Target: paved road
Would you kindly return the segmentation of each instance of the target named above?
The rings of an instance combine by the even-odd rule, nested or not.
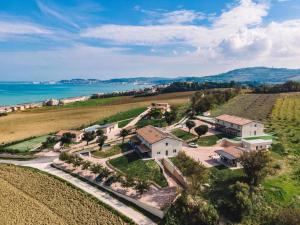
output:
[[[130,218],[136,223],[140,225],[154,225],[155,223],[147,217],[131,208],[108,194],[70,175],[60,170],[54,168],[50,166],[51,162],[58,156],[52,156],[50,157],[44,157],[29,161],[24,161],[4,160],[0,160],[0,163],[9,163],[22,166],[26,166],[36,168],[40,170],[56,176],[61,178],[67,181],[77,187],[92,195],[101,201],[108,205]]]

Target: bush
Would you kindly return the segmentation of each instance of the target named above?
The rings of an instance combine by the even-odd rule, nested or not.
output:
[[[70,159],[70,155],[66,152],[62,152],[61,154],[60,152],[59,159],[62,161],[66,161]]]

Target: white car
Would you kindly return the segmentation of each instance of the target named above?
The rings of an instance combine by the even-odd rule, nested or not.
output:
[[[194,148],[198,148],[198,145],[195,143],[189,143],[188,146]]]

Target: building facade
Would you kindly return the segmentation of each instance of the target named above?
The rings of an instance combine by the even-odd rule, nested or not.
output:
[[[235,116],[233,116],[224,114],[217,117],[216,116],[215,125],[215,129],[229,135],[236,136],[244,138],[245,137],[260,136],[264,135],[264,125],[260,122]]]
[[[150,125],[139,129],[138,128],[136,136],[131,138],[131,143],[135,148],[139,154],[153,158],[176,157],[182,149],[182,141],[176,137],[168,133],[166,133],[155,127]]]

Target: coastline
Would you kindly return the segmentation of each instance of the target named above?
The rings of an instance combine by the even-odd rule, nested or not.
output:
[[[7,108],[23,106],[30,108],[31,105],[38,107],[46,101],[51,99],[62,100],[70,100],[78,98],[85,98],[85,100],[90,97],[94,94],[100,93],[105,95],[114,94],[119,94],[129,92],[138,91],[142,91],[146,88],[153,88],[154,84],[137,84],[133,83],[121,84],[114,83],[108,84],[57,84],[54,85],[50,84],[39,84],[11,82],[9,84],[6,82],[0,82],[0,110],[3,110]],[[18,85],[23,85],[19,88],[18,90]],[[21,91],[19,89],[27,89]],[[37,100],[30,100],[32,99],[39,99]],[[11,85],[12,87],[8,86]]]

